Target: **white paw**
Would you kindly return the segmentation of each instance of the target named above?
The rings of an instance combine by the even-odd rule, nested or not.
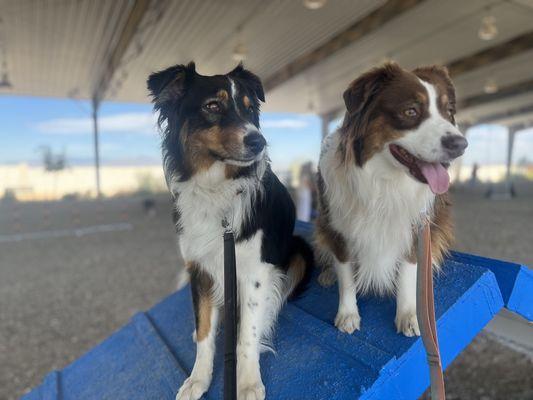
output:
[[[209,386],[209,383],[203,380],[196,379],[192,377],[187,378],[179,390],[176,396],[176,400],[196,400],[200,399],[202,395],[206,392]]]
[[[331,268],[327,266],[320,274],[318,278],[318,282],[321,286],[326,287],[332,286],[336,281],[336,275],[335,271]]]
[[[264,400],[266,395],[264,386],[260,381],[253,384],[246,385],[239,387],[238,394],[238,400]]]
[[[420,336],[420,332],[417,317],[415,312],[404,312],[402,313],[397,313],[395,320],[396,327],[398,333],[403,333],[406,337]]]
[[[352,334],[356,330],[360,330],[360,317],[357,310],[354,312],[350,312],[348,313],[339,311],[335,319],[335,326],[342,332]]]

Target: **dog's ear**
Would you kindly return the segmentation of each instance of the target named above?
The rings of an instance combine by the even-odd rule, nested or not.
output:
[[[347,110],[351,114],[361,113],[372,101],[380,90],[380,89],[401,72],[401,68],[395,63],[387,63],[380,67],[371,70],[365,73],[352,82],[346,90],[343,95],[344,100]]]
[[[446,66],[436,65],[430,65],[426,66],[418,67],[412,71],[416,75],[420,78],[427,81],[431,82],[437,80],[445,86],[449,96],[451,95],[455,102],[455,88],[449,74],[449,72]]]
[[[166,102],[179,100],[185,93],[187,82],[195,72],[195,64],[192,62],[187,65],[176,65],[150,75],[147,81],[147,86],[156,109],[160,109]]]
[[[230,72],[228,74],[229,77],[237,80],[250,89],[261,102],[265,101],[264,89],[261,81],[259,77],[248,70],[244,68],[243,64],[239,62],[239,65]]]
[[[452,109],[452,121],[455,125],[455,123],[453,116],[455,114],[456,98],[455,88],[453,83],[450,77],[448,69],[444,66],[436,65],[429,65],[416,68],[412,72],[421,79],[430,82],[435,82],[441,86],[445,90],[448,97],[449,104]]]
[[[364,145],[364,140],[368,133],[368,128],[371,121],[372,113],[375,107],[377,97],[383,87],[401,72],[401,68],[396,63],[388,63],[380,67],[375,68],[365,73],[352,82],[343,94],[343,97],[347,112],[344,119],[342,127],[342,147],[346,162],[356,161],[357,165],[362,166],[364,162],[362,154]]]

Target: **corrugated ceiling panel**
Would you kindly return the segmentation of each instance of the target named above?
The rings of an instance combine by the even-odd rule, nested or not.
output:
[[[124,15],[119,12],[128,4],[128,0],[106,1],[79,0],[75,1],[59,0],[45,0],[39,1],[21,0],[1,3],[1,13],[4,19],[2,34],[6,43],[8,55],[8,72],[14,87],[12,91],[19,94],[35,94],[39,95],[68,97],[71,92],[76,91],[80,97],[86,98],[90,95],[95,66],[100,64],[110,39],[110,33],[124,23]]]
[[[532,70],[533,62],[533,50],[517,56],[509,58],[480,69],[459,76],[454,79],[456,85],[460,91],[461,96],[466,98],[475,95],[480,94],[487,80],[491,79],[500,87],[504,87],[513,84],[533,79],[533,74]]]
[[[306,111],[310,103],[315,106],[314,112],[324,113],[342,106],[342,92],[353,79],[365,70],[382,62],[385,56],[391,57],[407,67],[423,64],[449,62],[462,56],[474,53],[483,48],[489,47],[532,29],[531,16],[514,3],[503,3],[491,11],[496,15],[500,32],[495,40],[487,42],[480,40],[477,35],[480,19],[487,3],[481,0],[465,2],[460,0],[451,0],[444,2],[433,0],[425,3],[408,14],[397,18],[375,33],[367,36],[334,56],[305,72],[305,78],[298,77],[269,93],[270,108],[268,104],[265,109],[285,108],[292,111]],[[517,58],[514,62],[510,61],[504,67],[522,71],[520,78],[533,77],[533,71],[524,66],[523,59]],[[483,84],[479,84],[477,89],[462,89],[462,81],[457,79],[458,93],[468,95],[483,92]],[[480,69],[469,74],[469,82],[484,81],[485,71]],[[505,75],[507,71],[503,70],[499,75]],[[294,93],[300,94],[297,98]]]
[[[533,106],[533,93],[529,93],[504,100],[475,107],[459,113],[459,117],[463,120],[468,121],[475,121],[483,117],[486,117],[492,115],[499,115],[506,112],[506,110],[516,110],[516,109],[528,106]]]
[[[139,98],[145,95],[144,81],[148,72],[166,66],[195,59],[200,72],[208,74],[224,72],[235,66],[236,62],[232,58],[232,50],[241,37],[249,52],[246,65],[264,78],[289,61],[323,43],[359,18],[381,5],[385,0],[375,1],[367,0],[355,2],[351,0],[336,0],[328,2],[323,9],[316,11],[307,10],[300,1],[282,1],[272,2],[235,0],[227,2],[206,2],[193,8],[191,1],[184,1],[190,6],[175,11],[171,9],[161,22],[166,28],[164,33],[155,29],[142,56],[129,67],[129,76],[122,89],[117,93],[116,98]],[[237,26],[242,26],[242,32],[238,33]],[[192,10],[192,15],[183,15]],[[181,21],[174,24],[170,21]]]
[[[340,31],[383,4],[386,0],[329,0],[324,8],[314,11],[305,9],[300,1],[225,0],[159,0],[154,1],[111,84],[108,99],[127,101],[146,101],[145,79],[150,72],[178,62],[197,61],[199,72],[207,74],[224,72],[236,64],[231,57],[234,46],[241,38],[249,52],[246,64],[264,79],[299,56],[324,43]],[[532,29],[533,7],[532,0],[492,1],[491,14],[495,14],[500,33],[494,41],[482,42],[476,35],[487,0],[428,0],[409,13],[401,16],[268,94],[267,110],[323,113],[342,105],[342,92],[349,82],[366,69],[381,62],[386,55],[409,67],[424,63],[447,62],[491,46]],[[12,93],[68,97],[74,93],[81,98],[89,98],[113,39],[121,31],[132,2],[127,0],[20,0],[16,1],[0,1],[0,12],[4,21],[0,34],[5,40],[9,76],[14,85]],[[532,51],[455,78],[460,96],[479,94],[486,79],[491,76],[501,86],[533,78],[531,67]],[[160,19],[151,24],[158,8],[165,8]],[[137,52],[140,44],[143,52]]]

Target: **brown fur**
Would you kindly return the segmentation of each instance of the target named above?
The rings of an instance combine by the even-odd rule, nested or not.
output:
[[[196,337],[197,341],[201,341],[207,337],[211,328],[211,315],[213,307],[213,303],[211,295],[213,284],[212,278],[205,272],[201,270],[201,268],[197,263],[189,262],[185,265],[187,265],[191,278],[191,289],[195,314],[196,330]]]
[[[216,154],[221,157],[230,157],[231,155],[239,152],[243,145],[244,130],[236,129],[223,129],[218,126],[214,126],[208,129],[191,132],[186,131],[187,127],[185,126],[181,136],[184,149],[186,149],[187,163],[193,175],[197,172],[208,170],[217,159],[213,154]]]
[[[453,229],[453,224],[451,216],[451,203],[449,195],[446,193],[441,195],[436,195],[431,222],[431,244],[433,260],[440,265],[447,254],[454,240]]]
[[[305,275],[306,271],[307,265],[306,261],[301,254],[295,254],[291,260],[290,259],[289,265],[288,274],[290,274],[291,280],[296,285],[301,282]]]
[[[383,117],[378,117],[370,123],[367,132],[367,134],[364,140],[363,149],[361,153],[361,163],[363,164],[371,158],[375,154],[383,150],[384,146],[388,143],[403,136],[403,133],[394,129],[387,123]]]
[[[251,105],[251,101],[248,96],[244,96],[243,99],[243,103],[246,108],[249,108]]]
[[[321,246],[329,249],[341,263],[348,261],[349,255],[347,249],[346,242],[343,236],[331,226],[329,218],[329,207],[324,194],[325,189],[323,179],[319,170],[317,174],[318,203],[319,213],[315,225],[315,239],[319,244]]]
[[[417,77],[434,85],[437,92],[439,113],[454,124],[455,105],[456,100],[454,87],[446,68],[435,65],[417,68],[410,73],[400,68],[397,64],[389,63],[381,67],[372,69],[352,82],[344,94],[344,98],[347,110],[343,123],[340,129],[341,141],[339,148],[341,161],[347,164],[355,163],[361,166],[384,148],[386,144],[404,135],[404,131],[417,126],[398,125],[387,117],[387,112],[393,111],[408,99],[415,99],[420,106],[421,115],[417,123],[420,124],[427,116],[428,97],[425,89]],[[451,203],[448,194],[436,195],[431,224],[432,252],[436,264],[441,263],[453,241],[453,229],[450,212]],[[345,245],[340,234],[332,230],[327,219],[327,203],[324,213],[323,198],[319,203],[322,208],[317,223],[317,239],[332,249],[336,246],[341,246],[337,251],[341,256],[345,255]],[[408,260],[416,263],[416,247],[414,242]],[[416,231],[412,239],[416,242]]]
[[[444,259],[449,254],[449,249],[454,242],[453,225],[451,214],[451,201],[449,195],[447,193],[436,196],[432,214],[430,218],[431,245],[432,257],[435,267],[439,268]],[[417,263],[417,240],[418,230],[413,227],[413,243],[406,259],[412,263]]]
[[[452,81],[449,75],[447,68],[442,66],[432,65],[433,66],[420,67],[414,70],[413,73],[423,80],[433,84],[436,88],[439,101],[438,104],[439,111],[443,117],[448,119],[453,123],[455,122],[454,118],[456,103],[455,89]]]
[[[217,94],[218,99],[224,102],[229,100],[229,95],[227,91],[225,90],[220,90]]]
[[[427,111],[428,99],[425,89],[416,76],[404,70],[394,63],[388,63],[381,67],[373,69],[354,80],[343,94],[347,110],[340,130],[341,136],[341,142],[339,148],[342,161],[347,164],[355,164],[362,166],[375,154],[383,149],[385,144],[402,136],[406,130],[415,128],[429,115]],[[405,102],[416,101],[419,105],[421,113],[420,118],[415,121],[404,120],[400,125],[389,118],[389,112],[399,112],[399,107],[403,107]],[[434,72],[418,69],[420,74],[433,76]],[[443,86],[445,81],[439,75],[437,79]]]
[[[225,175],[226,179],[234,179],[240,173],[241,167],[236,166],[232,165],[225,165]]]

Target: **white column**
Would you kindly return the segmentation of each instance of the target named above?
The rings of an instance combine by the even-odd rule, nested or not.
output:
[[[452,163],[452,172],[453,182],[456,183],[459,181],[460,177],[460,172],[461,170],[463,157],[461,157]],[[466,139],[468,131],[473,125],[469,123],[459,123],[458,127],[461,133],[462,132]]]
[[[99,145],[99,140],[98,119],[98,115],[99,101],[95,97],[92,102],[93,131],[94,143],[95,170],[96,186],[96,192],[97,198],[101,198],[100,175],[100,168]]]
[[[324,139],[329,133],[329,124],[331,120],[330,118],[330,114],[323,114],[325,115],[320,115],[321,123],[321,129],[322,139]]]
[[[506,188],[505,190],[507,194],[513,197],[513,189],[511,175],[512,158],[514,146],[514,142],[515,136],[517,132],[523,129],[523,125],[513,125],[508,128],[508,141],[507,150],[506,173],[506,185],[505,183]]]

